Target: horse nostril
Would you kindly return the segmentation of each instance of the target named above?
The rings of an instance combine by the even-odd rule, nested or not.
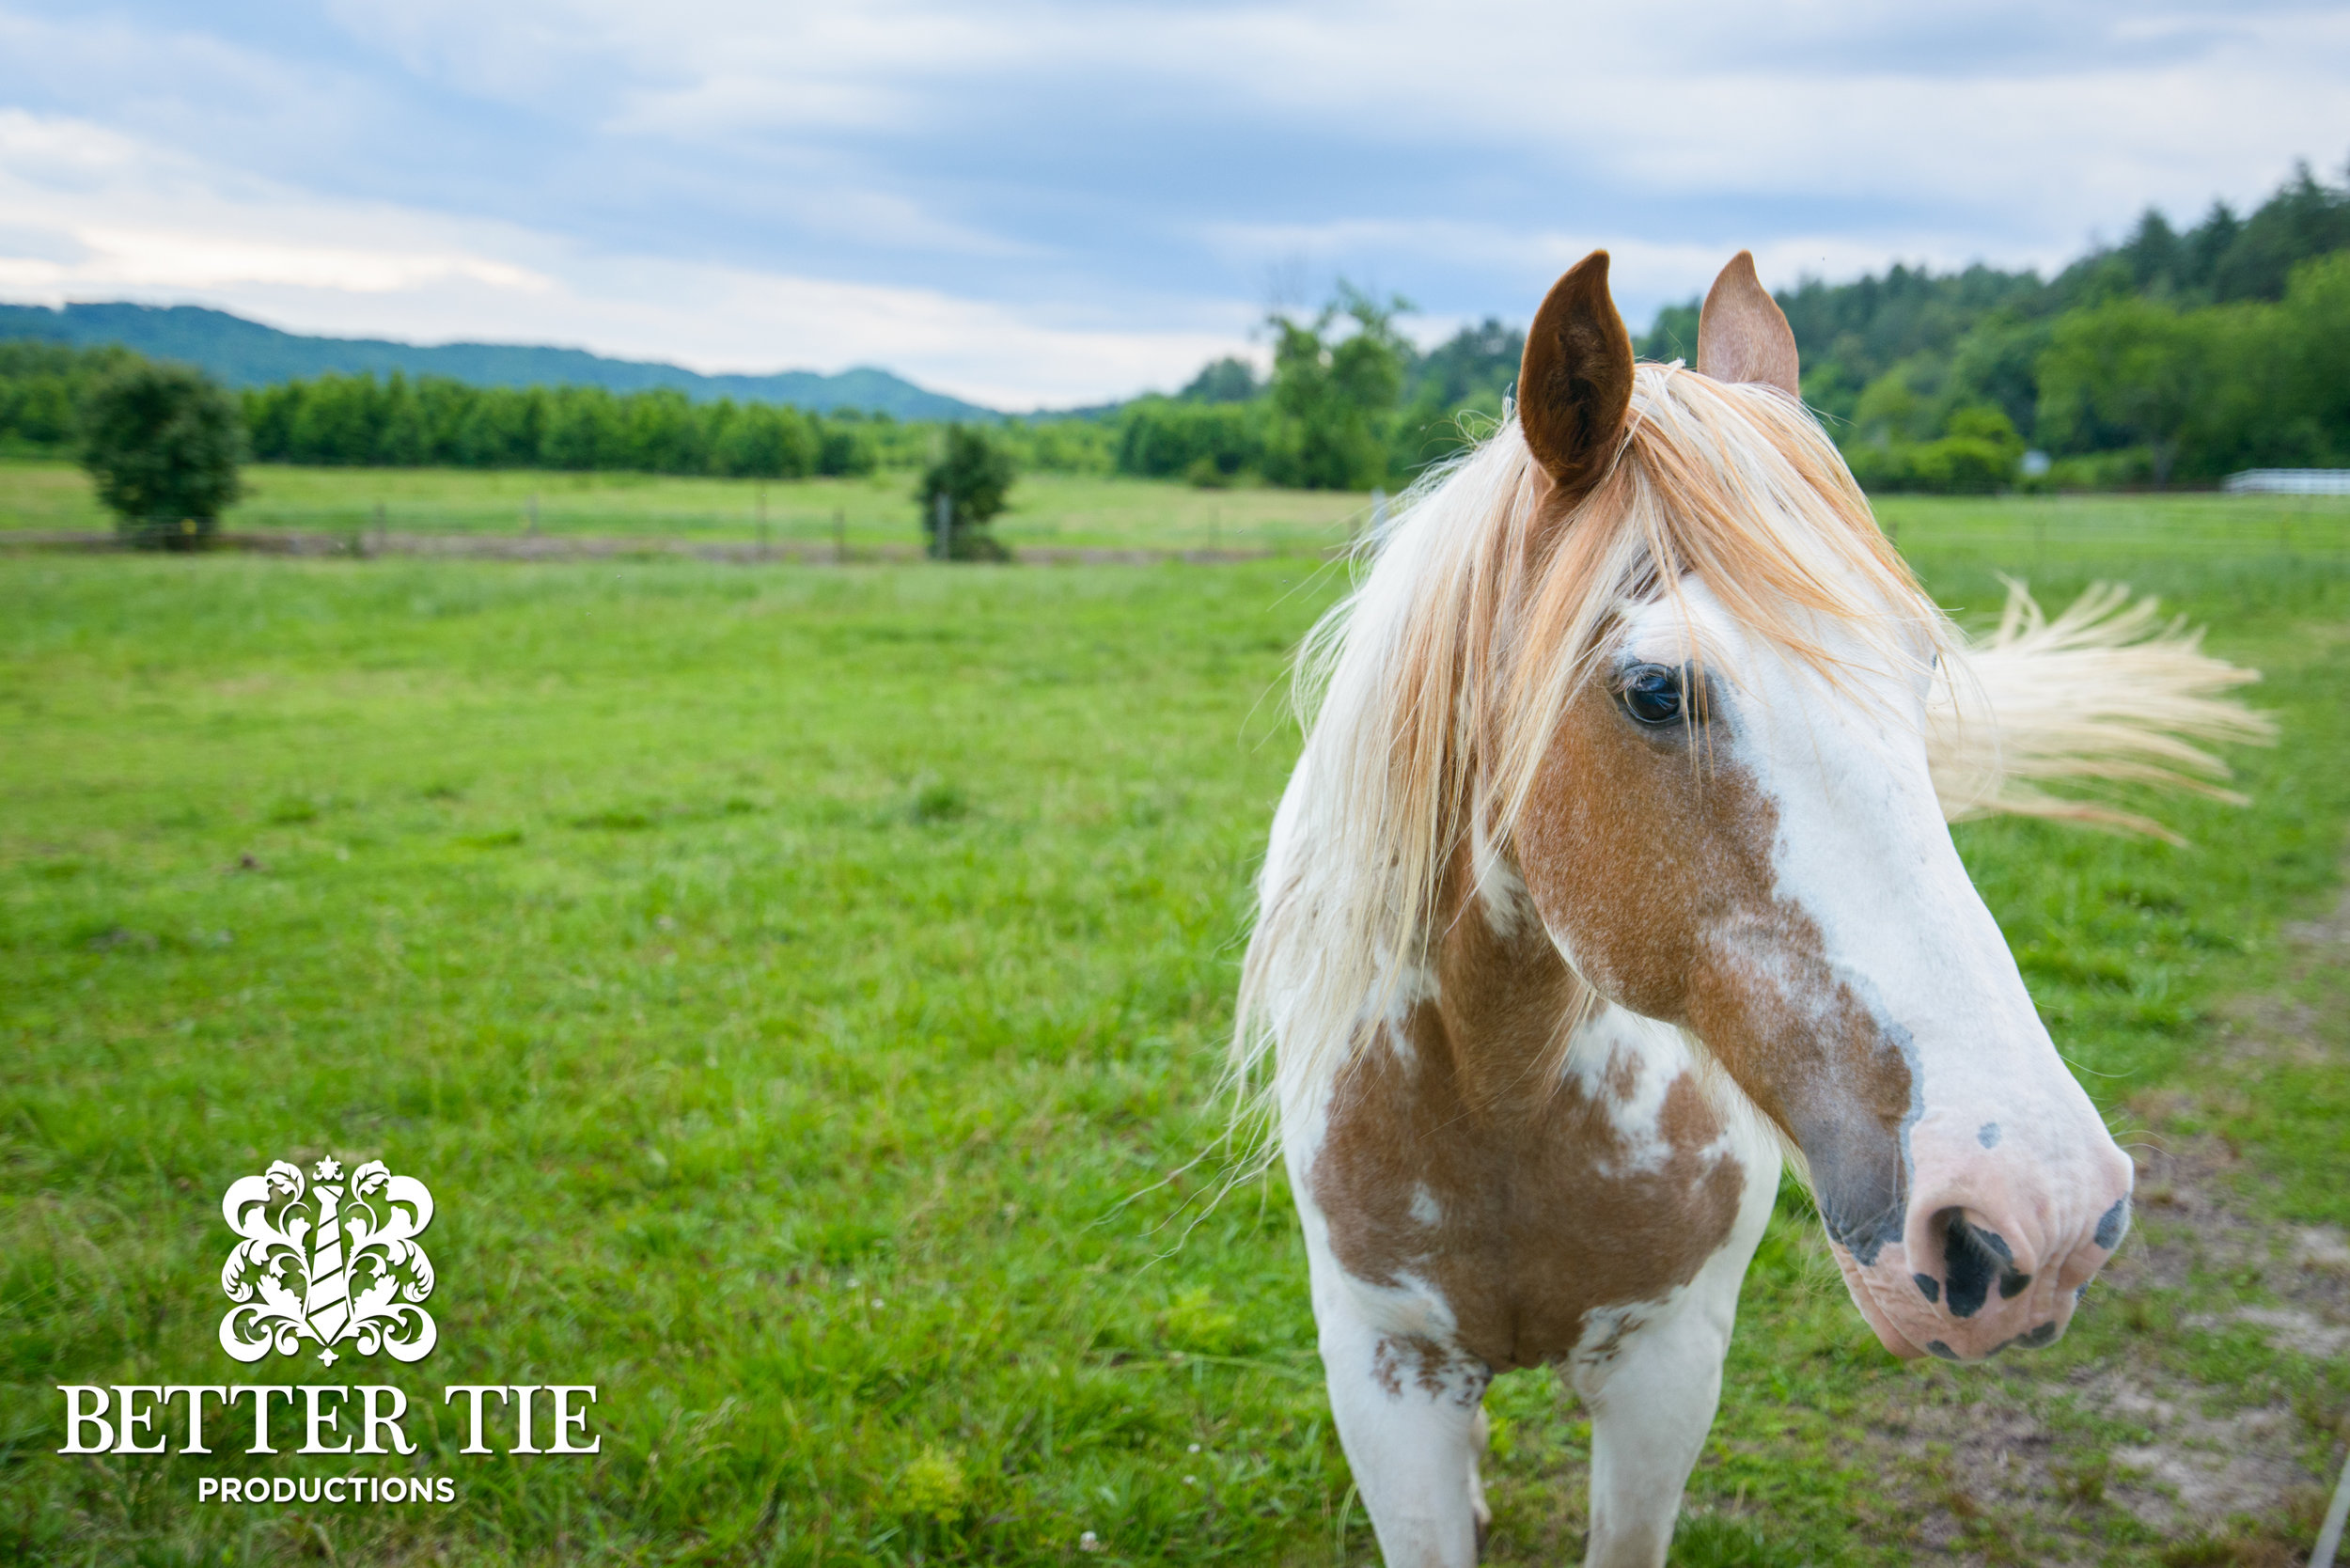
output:
[[[2013,1251],[1998,1233],[1968,1222],[1962,1209],[1954,1207],[1937,1213],[1935,1222],[1942,1231],[1948,1306],[1952,1317],[1970,1317],[1983,1307],[1996,1278],[2001,1299],[2013,1299],[2029,1285],[2032,1275],[2013,1268]]]

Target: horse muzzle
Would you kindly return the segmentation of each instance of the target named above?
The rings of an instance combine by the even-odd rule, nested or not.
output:
[[[1898,1241],[1882,1246],[1865,1264],[1843,1245],[1831,1245],[1857,1308],[1888,1350],[1906,1358],[1928,1355],[1954,1361],[1979,1361],[2011,1348],[2045,1346],[2062,1336],[2083,1290],[2121,1244],[2129,1223],[2131,1163],[2107,1141],[2110,1157],[2089,1159],[2087,1171],[2068,1171],[2062,1184],[2022,1181],[2027,1172],[1983,1160],[1937,1173],[1925,1168]]]

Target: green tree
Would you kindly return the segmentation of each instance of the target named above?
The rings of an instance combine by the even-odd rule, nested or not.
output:
[[[1476,326],[1464,326],[1454,337],[1422,355],[1407,358],[1402,403],[1391,436],[1389,468],[1400,477],[1415,476],[1473,444],[1483,428],[1497,424],[1523,356],[1524,332],[1489,317]]]
[[[2350,459],[2350,250],[2324,259],[2304,263],[2294,271],[2280,321],[2283,342],[2276,345],[2262,368],[2281,368],[2281,391],[2287,402],[2286,420],[2302,431],[2300,462],[2337,463]]]
[[[2279,299],[2286,293],[2292,268],[2303,261],[2350,246],[2350,190],[2328,186],[2317,180],[2305,162],[2296,166],[2295,176],[2248,218],[2214,267],[2213,287],[2217,299]]]
[[[1400,296],[1383,302],[1341,281],[1337,299],[1308,324],[1280,314],[1268,319],[1276,337],[1266,473],[1276,482],[1311,489],[1367,489],[1387,481],[1389,442],[1410,349],[1392,325],[1396,316],[1411,308]],[[1354,330],[1333,338],[1341,320],[1351,321]]]
[[[78,406],[90,386],[138,356],[117,345],[82,348],[38,340],[0,341],[0,449],[18,447],[43,453],[73,450],[78,444]]]
[[[1948,358],[1927,351],[1906,356],[1865,385],[1848,416],[1855,437],[1863,442],[1880,446],[1929,439],[1936,434],[1946,411],[1945,390],[1950,369]]]
[[[619,449],[617,463],[607,457],[598,466],[619,466],[650,473],[699,473],[709,464],[703,424],[684,392],[672,388],[656,388],[618,399]]]
[[[855,416],[854,411],[835,410],[817,424],[817,473],[826,477],[857,477],[872,473],[880,464],[880,455],[873,436]]]
[[[326,374],[303,385],[301,397],[295,400],[289,428],[287,458],[294,463],[331,465],[361,465],[376,461],[377,447],[387,401],[371,374],[353,376]]]
[[[214,536],[221,510],[240,494],[239,466],[244,453],[244,429],[240,406],[225,390],[191,367],[141,362],[118,369],[90,388],[81,417],[84,465],[91,475],[101,500],[117,515],[118,530],[128,541],[144,548],[198,549]]]
[[[1150,478],[1187,477],[1209,487],[1233,483],[1262,461],[1261,409],[1257,403],[1202,403],[1152,397],[1138,400],[1122,410],[1118,429],[1116,462],[1118,472]]]
[[[1256,397],[1261,389],[1252,365],[1236,357],[1225,356],[1206,365],[1178,396],[1184,400],[1213,404],[1246,402]]]
[[[2060,445],[2094,446],[2097,426],[2146,446],[2156,486],[2166,485],[2201,396],[2207,338],[2201,321],[2146,298],[2121,298],[2060,317],[2054,325],[2049,348],[2040,360],[2041,424]]]
[[[721,401],[712,413],[717,432],[713,442],[712,464],[713,471],[732,476],[780,478],[804,478],[815,469],[818,442],[809,421],[795,409],[754,402],[737,409],[730,402]]]
[[[455,461],[465,465],[483,468],[521,468],[545,465],[541,444],[550,406],[550,394],[544,386],[523,389],[482,389],[468,402],[457,421],[453,436]]]
[[[621,469],[630,466],[627,415],[620,400],[600,386],[570,386],[556,389],[550,398],[539,459],[549,467],[572,470]]]
[[[989,530],[989,523],[1004,510],[1016,472],[1010,454],[980,429],[950,423],[944,429],[941,456],[925,470],[917,494],[928,553],[935,559],[942,554],[937,526],[938,510],[943,498],[949,517],[945,557],[955,560],[1003,560],[1010,554]]]

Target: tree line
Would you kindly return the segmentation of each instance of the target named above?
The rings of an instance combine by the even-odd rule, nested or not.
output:
[[[1990,490],[2017,480],[2076,489],[2215,478],[2246,466],[2350,466],[2350,189],[2318,180],[2306,165],[2245,217],[2219,201],[2184,231],[2150,208],[2122,243],[2094,248],[2050,279],[1981,266],[1943,274],[1902,267],[1839,287],[1810,281],[1778,294],[1802,349],[1804,397],[1824,416],[1861,482],[1872,489]],[[1654,359],[1693,355],[1699,302],[1666,309],[1638,347]],[[2051,459],[2044,475],[2024,476],[2020,463],[2029,447]]]
[[[242,400],[254,459],[299,464],[609,470],[771,478],[860,475],[880,466],[883,443],[871,429],[887,419],[851,414],[824,416],[786,406],[723,400],[697,404],[674,388],[619,394],[592,386],[480,387],[443,377],[407,378],[396,371],[387,377],[331,374],[243,392]]]
[[[2245,466],[2350,466],[2350,190],[2322,181],[2305,165],[2247,217],[2219,203],[2184,232],[2150,209],[2123,243],[2096,248],[2052,278],[1977,265],[1949,274],[1902,266],[1841,286],[1810,279],[1777,294],[1802,351],[1804,393],[1869,489],[1980,492],[2015,486],[2091,488],[2214,478]],[[1175,397],[1139,400],[1121,414],[1115,453],[1119,471],[1215,484],[1242,479],[1359,489],[1403,482],[1458,447],[1500,411],[1522,351],[1522,334],[1490,320],[1421,354],[1392,325],[1402,302],[1374,302],[1342,287],[1338,301],[1311,321],[1278,315],[1268,321],[1275,365],[1266,384],[1240,360],[1215,362]],[[1645,359],[1693,359],[1700,301],[1665,308],[1636,346]]]
[[[482,387],[446,377],[331,373],[232,394],[242,414],[247,456],[256,461],[327,466],[430,466],[625,471],[785,479],[918,468],[935,458],[944,438],[942,426],[846,408],[822,414],[763,402],[694,401],[673,388],[621,394],[588,386]],[[141,356],[120,347],[82,348],[21,338],[0,342],[0,454],[64,456],[79,448],[85,403],[94,386]],[[1002,420],[991,435],[1023,469],[1073,472],[1109,472],[1113,431],[1099,418]]]

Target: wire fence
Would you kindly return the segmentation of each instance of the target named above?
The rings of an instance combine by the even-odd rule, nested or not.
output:
[[[212,541],[227,548],[286,554],[362,557],[418,555],[536,558],[580,555],[682,554],[727,559],[822,561],[914,559],[928,542],[904,497],[891,492],[827,505],[760,496],[745,507],[615,506],[604,498],[358,503],[325,507],[245,504]],[[1877,516],[1898,547],[1922,564],[1976,566],[2024,575],[2128,568],[2157,560],[2216,569],[2285,559],[2329,577],[2350,567],[2350,496],[2202,494],[1957,498],[1880,497]],[[1326,555],[1344,547],[1364,520],[1340,496],[1318,518],[1228,516],[1214,504],[1165,513],[1128,511],[1115,504],[998,521],[995,532],[1016,553],[1048,558],[1247,558],[1270,554]],[[0,548],[118,548],[119,531],[95,522],[71,529],[31,527],[0,512]],[[205,543],[200,525],[165,517],[130,530],[164,546]]]

